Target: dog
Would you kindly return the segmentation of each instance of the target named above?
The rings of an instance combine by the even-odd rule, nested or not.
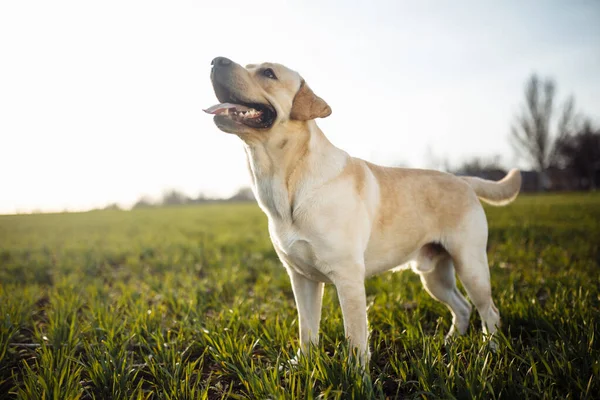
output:
[[[446,305],[452,314],[452,326],[446,340],[467,330],[472,307],[456,286],[456,273],[481,317],[484,334],[492,335],[500,326],[500,316],[492,298],[486,250],[488,230],[486,217],[479,199],[494,205],[506,205],[517,197],[521,184],[521,173],[515,168],[498,182],[428,170],[383,167],[351,156],[331,143],[316,124],[315,119],[328,117],[332,111],[329,105],[312,91],[306,82],[297,72],[276,63],[251,64],[244,67],[224,57],[217,57],[212,61],[211,80],[219,104],[203,111],[214,115],[214,122],[221,131],[237,135],[243,142],[254,193],[260,207],[268,217],[269,234],[275,249],[290,278],[299,317],[300,352],[305,352],[312,343],[317,345],[324,283],[332,283],[336,288],[343,315],[345,334],[353,351],[365,366],[369,359],[367,309],[364,283],[367,277],[401,266],[407,266],[420,275],[422,283],[431,296]]]

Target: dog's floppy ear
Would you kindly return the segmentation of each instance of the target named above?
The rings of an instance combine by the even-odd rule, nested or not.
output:
[[[307,84],[302,80],[300,88],[294,98],[290,115],[290,119],[301,120],[311,120],[317,118],[324,118],[330,115],[332,111],[329,105],[322,99],[314,94]]]

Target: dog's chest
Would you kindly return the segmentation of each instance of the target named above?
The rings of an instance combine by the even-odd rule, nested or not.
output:
[[[311,244],[311,240],[300,232],[296,226],[269,218],[269,230],[272,242],[281,260],[285,263],[287,267],[308,278],[316,281],[329,282],[329,278],[318,268],[318,261],[316,252]]]
[[[292,216],[290,202],[287,188],[285,182],[285,176],[274,165],[263,148],[246,148],[247,154],[248,168],[252,178],[253,190],[257,201],[260,207],[270,219],[268,220],[276,219],[286,221],[291,221]]]
[[[294,209],[289,199],[298,193],[290,195],[284,174],[279,170],[266,162],[262,162],[265,158],[259,149],[250,149],[248,155],[249,170],[252,175],[254,193],[260,207],[267,216],[269,221],[269,231],[272,242],[279,256],[285,264],[296,272],[311,279],[328,282],[328,278],[316,268],[317,260],[314,249],[311,243],[311,235],[307,232],[303,231],[301,226],[293,218]],[[298,186],[297,190],[301,191],[302,186]]]

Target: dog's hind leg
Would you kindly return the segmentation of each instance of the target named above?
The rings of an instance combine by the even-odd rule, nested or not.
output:
[[[492,296],[489,267],[486,253],[487,235],[487,222],[482,208],[473,212],[465,222],[461,234],[449,239],[447,245],[448,251],[452,257],[458,276],[464,287],[471,302],[475,305],[482,320],[483,332],[492,336],[500,325],[500,315],[493,301]]]
[[[452,315],[452,325],[446,336],[446,341],[457,334],[461,335],[465,333],[468,327],[472,307],[459,290],[456,285],[455,270],[451,258],[444,249],[442,254],[432,259],[426,259],[426,254],[420,256],[418,261],[421,268],[416,269],[426,290],[432,297],[446,305],[449,309]],[[433,265],[426,265],[431,262]]]
[[[470,299],[477,309],[482,320],[482,325],[484,333],[492,335],[500,325],[500,316],[492,298],[489,268],[485,249],[477,254],[469,251],[465,251],[459,254],[455,259],[458,275]]]

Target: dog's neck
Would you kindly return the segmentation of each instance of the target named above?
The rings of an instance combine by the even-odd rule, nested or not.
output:
[[[260,206],[269,217],[293,223],[294,218],[293,213],[295,208],[301,203],[303,195],[308,194],[312,188],[321,184],[337,175],[345,166],[349,156],[343,151],[331,144],[314,121],[310,121],[288,121],[283,129],[274,129],[265,137],[244,140],[249,170],[252,178],[254,193]]]

